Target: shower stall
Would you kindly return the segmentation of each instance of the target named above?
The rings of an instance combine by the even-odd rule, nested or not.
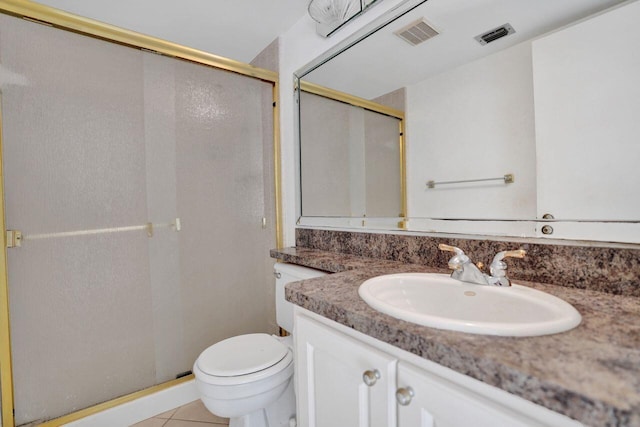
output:
[[[3,367],[3,403],[14,401],[15,425],[49,420],[186,375],[201,350],[229,336],[251,332],[275,332],[274,290],[268,249],[276,246],[276,210],[274,170],[274,78],[258,78],[73,32],[0,13],[0,77],[2,125],[2,159],[7,240],[6,266],[10,341],[0,351],[12,365],[8,376],[6,362]]]

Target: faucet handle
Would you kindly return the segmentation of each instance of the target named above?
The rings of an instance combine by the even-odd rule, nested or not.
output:
[[[520,258],[524,258],[526,254],[526,250],[519,249],[518,250],[502,251],[496,254],[490,266],[490,272],[492,277],[499,280],[500,284],[503,286],[510,286],[510,281],[506,277],[506,271],[507,267],[506,263],[502,260],[507,257]]]
[[[459,255],[464,253],[461,249],[456,247],[441,243],[441,244],[438,245],[438,249],[442,250],[443,251],[454,252]]]
[[[504,258],[509,257],[519,258],[521,259],[525,257],[526,253],[526,251],[522,249],[517,249],[519,250],[514,250],[501,252],[504,256],[500,259]]]
[[[506,268],[506,264],[502,260],[507,257],[524,258],[526,254],[526,251],[522,249],[517,249],[519,250],[503,251],[496,254],[491,264],[491,268],[502,266],[503,269]]]
[[[456,254],[448,261],[448,267],[452,270],[456,271],[461,269],[463,265],[470,262],[469,257],[459,248],[452,246],[444,244],[439,244],[438,247],[440,250],[452,252]]]

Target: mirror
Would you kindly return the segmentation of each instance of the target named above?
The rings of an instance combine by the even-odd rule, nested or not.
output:
[[[400,111],[394,112],[392,108],[374,110],[335,99],[316,91],[309,85],[304,85],[300,94],[300,128],[305,137],[304,144],[300,146],[301,160],[301,189],[304,196],[303,214],[325,217],[404,217],[404,207],[402,195],[402,168],[401,155],[403,143],[402,135],[404,114]]]
[[[404,2],[404,9],[367,29],[299,71],[300,191],[300,224],[390,228],[399,227],[419,231],[640,243],[640,203],[636,194],[640,178],[636,165],[640,162],[640,150],[638,146],[640,102],[639,86],[640,64],[627,53],[640,49],[640,33],[633,22],[640,18],[639,3],[610,0],[527,1],[523,0],[431,0]],[[372,135],[381,136],[383,125],[355,125],[355,116],[392,117],[386,109],[399,111],[397,150],[386,150],[386,158],[363,155],[355,161],[354,153],[364,153]],[[400,166],[367,187],[366,172],[384,170],[395,161]],[[339,181],[349,192],[348,196],[337,191]],[[307,91],[310,87],[323,89],[320,94]],[[488,33],[489,44],[477,40]],[[390,146],[392,132],[384,144]],[[322,198],[317,189],[324,184]],[[383,188],[379,182],[394,183]]]

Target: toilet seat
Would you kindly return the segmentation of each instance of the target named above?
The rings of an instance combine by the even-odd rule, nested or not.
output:
[[[214,385],[238,385],[257,381],[272,376],[284,370],[292,364],[293,358],[291,350],[276,338],[266,334],[247,334],[233,337],[222,341],[211,346],[204,351],[197,360],[194,367],[198,370],[203,382]]]

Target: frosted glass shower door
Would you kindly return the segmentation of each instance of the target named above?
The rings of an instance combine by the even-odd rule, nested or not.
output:
[[[402,177],[401,172],[400,129],[401,123],[399,119],[375,112],[364,110],[364,148],[366,211],[367,217],[397,217],[402,216]]]
[[[8,250],[9,293],[16,425],[60,416],[155,384],[154,346],[147,232],[143,228],[126,231],[121,227],[144,226],[147,221],[142,69],[141,52],[5,16],[0,14],[0,63],[11,78],[2,82],[3,131],[6,214],[7,228],[20,230],[25,237],[22,246]],[[82,234],[93,230],[104,230],[95,234]]]
[[[153,312],[156,355],[156,382],[174,379],[176,374],[190,370],[198,355],[210,345],[234,335],[257,332],[275,332],[274,281],[269,249],[275,246],[275,210],[273,183],[273,87],[270,83],[201,65],[145,54],[145,120],[147,147],[148,201],[150,220],[155,222],[174,215],[180,217],[182,229],[178,234],[165,231],[162,239],[150,239],[151,286],[153,290]]]
[[[269,257],[269,248],[275,247],[272,158],[273,130],[272,85],[255,79],[187,63],[177,63],[176,68],[176,108],[177,204],[185,226],[180,235],[180,267],[183,304],[190,309],[184,311],[184,352],[190,368],[200,352],[214,343],[234,335],[255,332],[275,332],[273,261]]]
[[[378,218],[402,216],[402,184],[400,135],[401,119],[312,93],[300,91],[300,162],[301,212],[303,216],[316,217],[359,217]]]
[[[198,354],[207,347],[234,334],[276,331],[272,263],[267,250],[275,246],[275,214],[273,168],[273,84],[264,81],[55,29],[0,14],[0,83],[2,92],[4,189],[7,228],[23,232],[22,246],[8,249],[9,302],[16,425],[52,419],[171,380],[191,369]]]

